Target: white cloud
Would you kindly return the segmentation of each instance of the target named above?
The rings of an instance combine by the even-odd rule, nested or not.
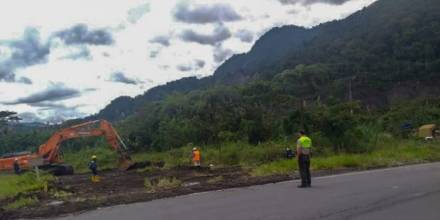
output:
[[[38,49],[49,45],[50,53],[38,62],[23,63],[11,69],[20,83],[11,83],[0,81],[0,103],[16,101],[18,98],[40,93],[52,85],[62,85],[76,91],[86,91],[71,97],[54,101],[52,107],[34,106],[24,103],[13,105],[0,104],[0,110],[6,109],[44,118],[49,119],[55,114],[64,118],[69,118],[96,113],[113,99],[121,95],[135,96],[156,85],[187,76],[206,76],[212,74],[224,59],[235,53],[247,52],[258,38],[272,27],[292,24],[309,27],[329,20],[340,19],[376,0],[351,0],[340,5],[332,4],[284,4],[287,0],[160,0],[129,0],[119,1],[97,0],[40,0],[36,1],[20,0],[4,0],[0,4],[0,63],[9,60],[16,49],[1,42],[23,39],[24,30],[38,30],[40,42]],[[82,36],[69,36],[69,41],[51,37],[65,30],[74,30]],[[189,38],[181,38],[186,33],[191,33]],[[136,82],[134,83],[122,83],[113,81]],[[92,34],[86,34],[84,27]],[[124,73],[119,75],[115,79],[115,73]],[[219,38],[218,33],[224,34]]]

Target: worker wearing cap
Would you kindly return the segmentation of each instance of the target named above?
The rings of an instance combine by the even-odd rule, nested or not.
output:
[[[300,188],[311,187],[311,183],[310,164],[310,157],[312,144],[312,140],[310,138],[306,136],[304,131],[301,130],[299,133],[299,138],[297,141],[297,155],[299,168],[301,179],[301,185],[297,186]]]
[[[192,158],[193,166],[198,167],[202,166],[201,165],[201,153],[199,149],[195,147],[194,147],[192,151]]]
[[[14,161],[13,166],[15,174],[19,175],[21,173],[21,169],[20,167],[18,158],[15,158]]]
[[[93,154],[91,162],[89,164],[89,168],[92,172],[92,176],[91,178],[92,182],[97,183],[95,182],[99,182],[98,169],[97,161],[97,157],[94,155]]]

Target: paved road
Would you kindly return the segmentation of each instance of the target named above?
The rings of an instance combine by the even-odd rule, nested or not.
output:
[[[231,220],[236,219],[240,220],[257,219],[265,220],[282,219],[294,220],[323,219],[344,219],[365,220],[369,219],[382,220],[399,219],[440,220],[440,163],[429,164],[355,173],[318,178],[314,179],[313,188],[307,189],[296,189],[298,182],[294,181],[259,186],[196,194],[174,198],[114,207],[106,208],[77,215],[68,216],[58,219],[69,220],[98,220],[102,219],[109,220],[145,220],[149,219],[170,220],[209,220]]]

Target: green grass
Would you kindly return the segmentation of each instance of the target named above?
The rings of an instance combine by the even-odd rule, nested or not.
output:
[[[148,178],[145,178],[144,181],[144,186],[147,192],[156,192],[157,190],[164,189],[173,189],[182,186],[182,181],[181,181],[174,177],[163,177],[158,180],[156,184],[152,184],[154,183]]]
[[[265,143],[255,146],[246,143],[239,142],[235,143],[227,143],[220,146],[212,146],[202,147],[202,160],[204,165],[213,164],[217,167],[234,165],[253,166],[273,161],[275,159],[283,157],[285,148],[285,144],[272,142]],[[109,148],[103,146],[94,148],[86,148],[77,152],[64,153],[64,161],[68,164],[72,165],[76,173],[80,173],[89,172],[88,167],[92,154],[98,156],[98,165],[100,170],[105,169],[112,169],[117,168],[118,155]],[[185,146],[185,147],[174,149],[164,152],[150,152],[136,153],[131,155],[134,161],[150,161],[154,162],[165,161],[165,168],[170,168],[180,166],[191,165],[191,156],[192,146]],[[150,168],[145,168],[146,172],[151,171]]]
[[[6,209],[5,210],[9,211],[18,209],[23,207],[27,207],[35,204],[38,203],[38,199],[35,197],[20,197],[19,199],[14,201],[15,202],[10,203],[2,208]]]
[[[4,199],[4,198],[16,196],[20,193],[35,192],[40,191],[47,190],[48,184],[54,178],[47,174],[42,174],[40,180],[37,180],[36,176],[33,172],[28,172],[22,175],[0,175],[0,199]]]
[[[171,189],[180,187],[182,185],[182,181],[181,181],[174,177],[169,178],[167,177],[163,178],[160,178],[157,184],[157,188],[166,189]]]
[[[116,152],[105,146],[100,147],[92,148],[86,148],[81,150],[77,152],[72,152],[64,153],[64,160],[66,164],[72,165],[76,173],[81,173],[90,172],[88,168],[92,156],[95,155],[98,157],[97,160],[99,169],[102,170],[109,169],[113,169],[118,167],[118,156]]]
[[[361,154],[342,154],[316,157],[312,158],[311,167],[312,170],[330,170],[347,168],[368,169],[374,168],[389,167],[407,164],[414,164],[418,163],[440,161],[440,145],[437,143],[426,143],[419,141],[408,141],[395,144],[391,144],[387,146],[383,146],[369,153]],[[279,174],[293,174],[294,171],[298,169],[296,160],[279,160],[267,164],[263,164],[253,169],[252,175],[257,176],[263,176]]]
[[[213,145],[201,147],[202,155],[202,162],[204,165],[213,164],[217,167],[234,165],[253,166],[273,161],[274,160],[283,157],[286,144],[284,143],[271,142],[265,143],[255,146],[245,143],[239,142],[234,143],[226,143],[219,146]],[[174,149],[164,152],[148,152],[131,155],[135,161],[142,161],[147,160],[155,162],[164,161],[166,168],[191,164],[191,152],[192,146],[185,146],[185,147]]]
[[[328,151],[329,147],[314,146],[315,153],[311,165],[313,170],[341,169],[345,168],[366,169],[434,161],[440,161],[440,145],[438,142],[428,143],[418,140],[398,140],[387,134],[380,134],[377,138],[377,143],[369,147],[367,152],[363,153],[349,153],[334,154]],[[216,167],[220,167],[240,165],[251,169],[254,176],[262,176],[276,174],[292,174],[297,168],[296,160],[284,160],[285,147],[289,147],[294,148],[293,144],[285,141],[263,143],[256,146],[241,142],[231,143],[227,143],[220,145],[211,145],[202,147],[202,165],[206,165],[212,164]],[[117,154],[108,148],[103,147],[101,148],[89,149],[83,150],[74,155],[70,154],[66,154],[66,162],[73,164],[77,172],[88,172],[87,165],[92,155],[97,155],[100,169],[111,168],[116,168],[117,164]],[[183,147],[163,152],[147,152],[132,154],[133,161],[143,161],[147,160],[153,162],[164,161],[166,168],[191,164],[191,150],[193,145]],[[151,172],[153,168],[146,168],[138,172]]]
[[[154,192],[155,190],[155,189],[150,179],[149,178],[145,178],[144,181],[144,186],[147,192]]]

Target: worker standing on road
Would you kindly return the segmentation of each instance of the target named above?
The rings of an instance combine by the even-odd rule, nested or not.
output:
[[[21,173],[21,169],[20,167],[18,158],[15,158],[14,161],[13,166],[15,174],[19,175]]]
[[[297,141],[297,156],[301,179],[301,185],[297,186],[300,188],[311,187],[311,183],[310,164],[310,157],[312,144],[312,140],[308,137],[306,136],[304,131],[302,129],[299,133],[299,138]]]
[[[201,165],[201,153],[199,149],[195,147],[194,147],[192,151],[192,158],[193,166],[196,167],[200,167]]]
[[[94,155],[93,154],[91,162],[89,164],[89,168],[92,172],[92,176],[91,178],[92,182],[96,183],[99,182],[98,169],[97,161],[97,157]]]

